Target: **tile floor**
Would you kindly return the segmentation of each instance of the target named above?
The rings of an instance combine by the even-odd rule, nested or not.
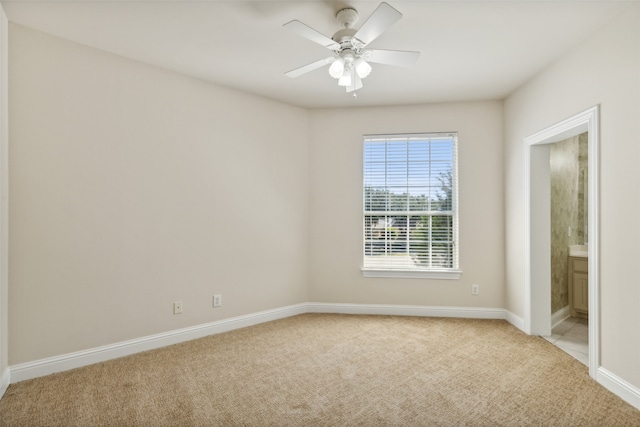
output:
[[[588,366],[588,319],[569,317],[552,329],[552,335],[547,337],[542,337],[572,356],[584,364]]]

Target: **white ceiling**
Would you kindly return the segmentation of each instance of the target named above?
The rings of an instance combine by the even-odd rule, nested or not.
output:
[[[1,2],[10,21],[100,49],[215,83],[239,89],[295,105],[311,108],[409,104],[472,100],[501,99],[622,11],[632,1],[418,1],[386,0],[405,16],[369,46],[373,48],[421,51],[421,56],[416,66],[409,69],[377,64],[354,100],[323,68],[294,79],[283,76],[284,72],[328,56],[328,50],[284,29],[282,25],[296,18],[329,37],[339,29],[334,14],[345,6],[356,8],[361,16],[356,28],[360,26],[378,5],[379,1],[109,1],[14,0]]]

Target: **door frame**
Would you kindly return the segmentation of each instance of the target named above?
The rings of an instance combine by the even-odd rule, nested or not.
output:
[[[599,104],[523,139],[525,150],[525,237],[524,324],[525,332],[532,335],[551,335],[551,321],[550,236],[550,207],[549,144],[560,141],[588,131],[588,257],[589,279],[588,288],[589,310],[589,375],[595,379],[599,363],[599,326],[600,322],[599,303],[599,162]]]

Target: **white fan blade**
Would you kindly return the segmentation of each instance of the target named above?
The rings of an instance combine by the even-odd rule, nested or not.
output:
[[[353,38],[358,40],[362,44],[360,47],[365,46],[373,41],[392,25],[402,17],[401,13],[386,3],[383,2],[378,6],[367,20],[356,33]]]
[[[376,63],[398,66],[407,67],[414,66],[420,56],[420,52],[410,51],[384,50],[373,49],[367,52],[364,56],[366,61]]]
[[[295,20],[283,25],[283,27],[303,37],[329,49],[334,50],[340,49],[340,45],[333,40],[299,21]]]
[[[309,72],[317,69],[323,66],[331,63],[335,61],[336,57],[332,56],[327,58],[326,58],[303,66],[292,70],[285,73],[285,75],[289,77],[294,78]]]

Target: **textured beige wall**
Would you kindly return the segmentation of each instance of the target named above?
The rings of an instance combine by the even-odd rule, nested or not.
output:
[[[584,191],[584,174],[587,167],[588,143],[587,134],[583,133],[562,141],[552,144],[550,148],[551,238],[551,314],[569,305],[568,292],[568,246],[578,244],[584,244]],[[570,237],[568,231],[570,226],[572,230]]]
[[[504,241],[502,143],[502,102],[470,102],[419,106],[376,108],[358,108],[314,111],[311,116],[310,179],[310,295],[312,300],[320,302],[422,305],[468,307],[503,307]],[[462,276],[459,280],[364,278],[361,273],[362,255],[362,135],[369,134],[428,132],[432,131],[458,131],[460,231],[459,247]],[[471,283],[481,284],[480,296],[471,295]]]
[[[10,266],[9,363],[15,364],[286,305],[307,301],[308,112],[241,92],[226,89],[63,40],[16,25],[10,25]],[[172,302],[183,300],[184,315],[172,314]],[[223,307],[212,309],[212,295],[223,294]]]
[[[600,230],[600,309],[601,363],[603,367],[636,387],[640,387],[640,371],[637,363],[640,358],[640,335],[626,332],[640,323],[640,287],[635,279],[640,229],[637,225],[637,217],[640,210],[640,186],[628,184],[640,182],[638,131],[638,118],[640,114],[640,4],[630,4],[625,12],[507,98],[505,103],[505,176],[506,242],[506,308],[519,315],[524,316],[524,263],[523,256],[524,234],[524,138],[595,105],[600,104]]]

